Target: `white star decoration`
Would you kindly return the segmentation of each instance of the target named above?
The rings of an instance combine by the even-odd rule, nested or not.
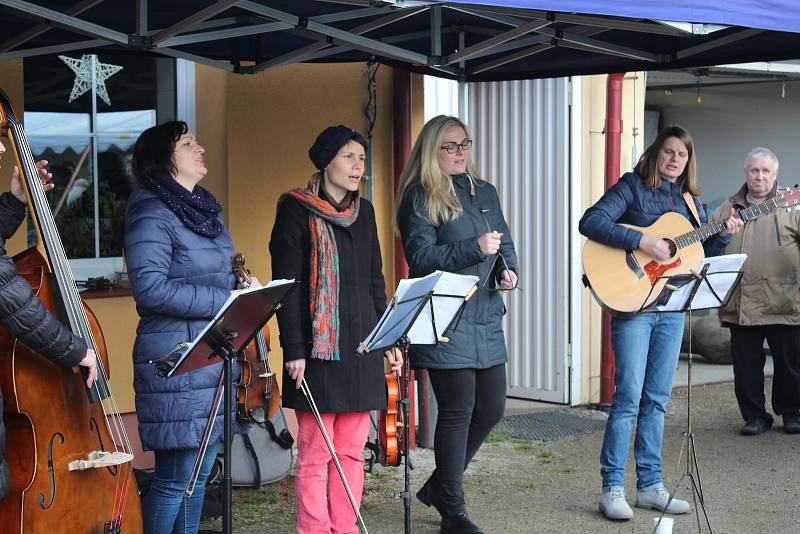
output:
[[[95,71],[94,75],[97,95],[108,105],[110,105],[110,101],[105,84],[105,80],[122,70],[122,66],[100,63],[96,55],[92,54],[84,54],[81,59],[77,59],[64,56],[58,56],[75,74],[75,79],[69,99],[70,103],[86,92],[91,89],[92,75],[91,68],[93,62],[95,67]]]

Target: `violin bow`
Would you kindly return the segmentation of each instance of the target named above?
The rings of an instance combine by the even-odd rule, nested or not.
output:
[[[301,378],[301,390],[306,398],[329,451],[333,461],[341,479],[351,505],[358,520],[360,528],[364,534],[369,534],[359,510],[359,508],[353,495],[331,441],[329,436],[325,428],[320,414],[305,378]]]

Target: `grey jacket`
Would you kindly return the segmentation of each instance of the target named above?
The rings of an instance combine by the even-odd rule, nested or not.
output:
[[[488,290],[497,284],[497,278],[505,266],[499,256],[501,255],[510,269],[518,273],[518,261],[510,231],[504,218],[496,189],[488,182],[476,180],[474,197],[470,193],[470,180],[466,174],[452,176],[455,191],[464,211],[458,219],[437,227],[432,225],[425,216],[425,196],[420,186],[410,188],[403,197],[398,214],[398,225],[411,277],[422,277],[439,270],[479,277],[479,290],[465,305],[463,313],[445,334],[450,341],[434,347],[413,346],[411,353],[411,363],[414,368],[454,369],[459,368],[488,368],[504,363],[508,360],[502,326],[502,318],[506,310],[500,293]],[[486,256],[480,250],[476,239],[491,229],[503,234],[501,248],[498,255]]]

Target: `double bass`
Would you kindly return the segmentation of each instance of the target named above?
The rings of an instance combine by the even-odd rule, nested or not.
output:
[[[10,469],[10,494],[0,505],[0,524],[5,532],[36,533],[113,534],[130,533],[137,534],[142,531],[142,517],[138,491],[133,473],[131,445],[108,383],[108,357],[103,334],[97,319],[80,297],[72,274],[23,129],[6,95],[0,90],[0,128],[10,142],[28,199],[29,210],[38,239],[38,245],[14,257],[18,273],[27,279],[47,310],[61,320],[97,354],[98,377],[90,389],[86,387],[85,376],[70,369],[62,369],[20,343],[0,327],[0,385],[4,397],[7,438],[6,458]]]

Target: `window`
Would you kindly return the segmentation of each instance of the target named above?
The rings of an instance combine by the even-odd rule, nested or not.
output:
[[[24,126],[35,160],[47,159],[55,187],[48,195],[62,241],[77,281],[100,276],[112,279],[122,268],[122,241],[127,200],[136,183],[131,170],[131,159],[134,143],[142,131],[158,123],[175,118],[176,105],[175,60],[168,58],[144,57],[99,52],[95,55],[78,53],[66,55],[82,63],[90,74],[95,67],[95,83],[84,83],[86,91],[69,102],[77,74],[56,55],[27,58],[24,63],[25,97]],[[102,65],[115,65],[122,68],[103,80],[97,73],[98,64],[107,70],[117,70]],[[103,83],[109,103],[104,100]]]

